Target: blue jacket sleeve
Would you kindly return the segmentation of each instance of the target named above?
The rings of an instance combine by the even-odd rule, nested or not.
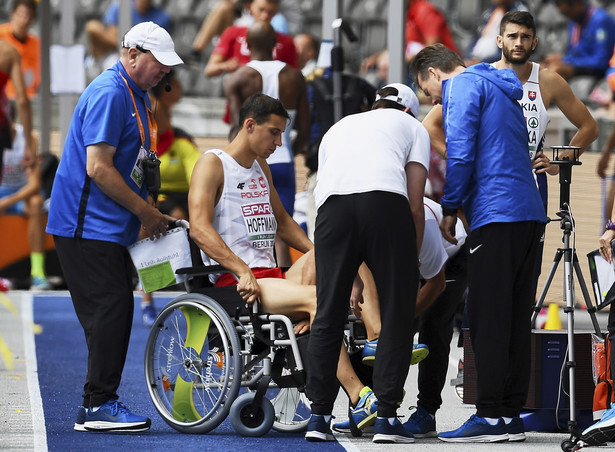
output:
[[[453,208],[461,207],[463,200],[467,198],[473,184],[473,177],[476,154],[476,146],[480,124],[480,119],[483,101],[482,82],[471,77],[461,74],[444,82],[443,87],[443,106],[444,128],[446,137],[447,155],[446,181],[444,190],[445,194],[441,201],[442,207]]]

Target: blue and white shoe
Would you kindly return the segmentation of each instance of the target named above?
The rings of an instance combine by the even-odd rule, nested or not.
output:
[[[369,366],[373,366],[375,358],[378,341],[378,338],[372,341],[366,340],[362,353],[362,360],[363,364]],[[414,344],[412,352],[411,365],[417,364],[428,356],[429,352],[428,346],[424,344]]]
[[[403,423],[403,427],[409,432],[412,433],[415,438],[428,438],[437,436],[435,417],[430,414],[424,407],[418,406],[415,411],[405,423]]]
[[[355,408],[349,408],[349,420],[342,423],[337,423],[333,425],[333,430],[346,433],[348,432],[355,436],[361,436],[364,429],[374,424],[376,418],[377,404],[377,399],[371,388],[365,386],[360,393],[360,398]]]
[[[116,400],[110,400],[95,410],[88,408],[85,414],[84,428],[88,431],[106,432],[125,431],[136,432],[148,430],[151,424],[151,419],[131,413],[124,405]]]
[[[524,423],[521,417],[514,417],[506,426],[508,437],[508,442],[520,442],[525,441],[526,437]]]
[[[598,446],[613,440],[615,436],[615,407],[611,406],[611,408],[605,411],[601,419],[597,422],[585,429],[582,433],[580,440],[589,446]]]
[[[312,414],[308,422],[307,429],[305,435],[305,439],[308,441],[314,442],[335,441],[335,438],[332,433],[330,426],[330,418],[328,422],[327,422],[324,415]]]
[[[144,326],[150,328],[154,323],[157,316],[154,306],[152,304],[148,304],[142,307],[142,319]]]
[[[392,425],[387,418],[378,417],[375,422],[374,427],[374,435],[372,441],[375,443],[414,443],[414,436],[403,427],[399,420],[396,417]]]
[[[77,431],[83,432],[87,431],[84,424],[85,423],[86,413],[86,408],[82,406],[81,405],[78,409],[74,425],[74,430]]]
[[[445,432],[441,432],[438,436],[439,439],[446,442],[500,442],[508,440],[508,435],[506,425],[503,419],[499,419],[496,425],[492,425],[483,418],[473,414],[463,425],[456,430]]]

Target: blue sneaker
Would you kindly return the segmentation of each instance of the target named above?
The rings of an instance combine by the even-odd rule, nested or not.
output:
[[[418,406],[415,411],[403,425],[403,426],[408,432],[412,433],[415,438],[423,438],[436,437],[437,435],[435,418],[422,406]]]
[[[615,407],[611,406],[611,409],[606,410],[600,420],[587,428],[583,432],[580,439],[582,441],[589,446],[598,446],[613,440],[615,436]]]
[[[518,442],[525,441],[526,437],[524,423],[521,417],[514,417],[506,426],[508,437],[508,442]]]
[[[148,327],[149,328],[153,325],[157,316],[156,312],[152,304],[148,304],[142,307],[142,318],[144,326]]]
[[[313,442],[336,441],[332,433],[330,426],[330,419],[328,423],[323,415],[312,414],[308,422],[307,429],[305,436],[305,440]]]
[[[81,405],[78,409],[74,425],[74,430],[77,431],[82,431],[80,432],[86,431],[84,423],[85,423],[86,413],[86,408],[82,406]]]
[[[350,420],[345,421],[333,424],[332,429],[332,430],[337,432],[340,433],[348,434],[352,434],[352,428],[351,430]],[[366,426],[365,428],[361,429],[363,434],[364,433],[373,433],[374,429],[372,424],[372,426]]]
[[[374,427],[374,435],[372,441],[375,443],[414,443],[414,436],[404,428],[398,419],[396,417],[392,426],[387,418],[378,417],[375,422]]]
[[[362,360],[363,364],[369,366],[373,366],[375,358],[378,341],[378,338],[372,341],[366,340],[362,353]],[[413,347],[411,362],[410,364],[413,365],[418,363],[427,357],[429,353],[429,349],[427,345],[423,344],[414,344]]]
[[[31,283],[30,290],[33,291],[42,291],[51,290],[52,288],[51,284],[48,281],[45,277],[37,276],[35,276],[31,278]]]
[[[496,425],[491,425],[483,418],[473,414],[463,425],[456,430],[440,433],[438,436],[439,439],[446,442],[500,442],[508,440],[507,429],[504,420],[500,418]]]
[[[151,424],[151,419],[131,413],[124,405],[116,400],[109,400],[95,411],[91,408],[86,409],[84,426],[87,431],[109,432],[118,431],[126,431],[135,432],[148,430]]]
[[[349,420],[342,423],[337,423],[333,425],[333,430],[340,432],[349,432],[354,436],[362,436],[362,430],[374,424],[376,418],[377,404],[377,399],[371,388],[365,386],[360,393],[360,398],[355,408],[349,408]]]

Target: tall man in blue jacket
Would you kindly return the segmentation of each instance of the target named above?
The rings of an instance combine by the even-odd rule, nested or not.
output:
[[[458,55],[441,45],[425,47],[413,60],[412,68],[423,91],[432,98],[433,104],[442,103],[445,135],[447,143],[447,179],[442,200],[443,216],[440,227],[444,237],[455,244],[454,232],[458,208],[463,208],[470,227],[468,273],[469,295],[467,305],[472,345],[475,351],[477,372],[477,413],[456,430],[438,434],[441,440],[449,442],[497,442],[523,438],[524,428],[520,413],[527,396],[530,372],[530,322],[535,289],[532,279],[535,258],[546,217],[534,179],[528,153],[527,132],[522,109],[518,102],[523,94],[522,86],[512,69],[498,70],[483,62],[466,69]]]

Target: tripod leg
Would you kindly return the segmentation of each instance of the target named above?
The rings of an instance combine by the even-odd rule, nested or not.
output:
[[[563,255],[563,249],[558,248],[554,257],[552,265],[543,289],[536,304],[533,309],[533,312],[531,320],[531,324],[534,329],[535,326],[536,319],[538,314],[542,308],[545,298],[554,277],[558,266],[561,259]]]
[[[574,268],[584,299],[587,309],[589,315],[596,334],[601,337],[601,330],[599,325],[595,314],[597,310],[591,301],[591,297],[590,296],[584,279],[582,273],[576,253],[575,253],[573,258],[573,262]]]

